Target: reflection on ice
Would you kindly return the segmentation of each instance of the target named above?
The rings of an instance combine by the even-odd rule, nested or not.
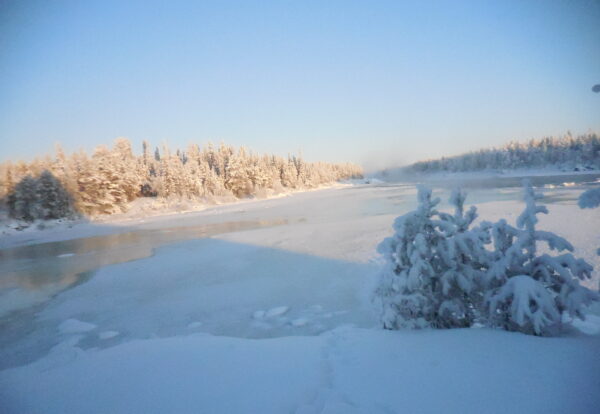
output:
[[[242,221],[219,223],[196,226],[134,231],[123,233],[23,246],[0,250],[0,317],[10,311],[31,305],[30,299],[39,300],[50,296],[89,277],[89,272],[107,265],[135,260],[152,255],[153,248],[177,241],[208,237],[225,233],[287,224],[287,220],[277,219],[275,220]]]
[[[42,312],[29,316],[28,326],[35,326],[33,330],[26,329],[11,339],[2,338],[0,357],[0,368],[21,364],[39,357],[70,334],[82,335],[78,344],[84,348],[109,346],[136,338],[165,337],[201,332],[217,335],[253,338],[262,338],[295,335],[315,335],[344,324],[369,327],[378,323],[363,292],[378,268],[374,265],[349,262],[208,238],[184,242],[159,248],[152,257],[104,267],[90,280],[64,292],[46,305]],[[112,338],[102,332],[118,332]]]

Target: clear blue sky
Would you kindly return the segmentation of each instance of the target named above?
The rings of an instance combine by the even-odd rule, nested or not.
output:
[[[600,1],[413,1],[315,1],[241,2],[217,1],[0,1],[0,7],[0,160],[34,157],[51,151],[55,142],[61,142],[68,151],[111,143],[118,135],[130,138],[138,151],[144,138],[154,145],[167,141],[171,147],[184,147],[190,142],[221,142],[284,155],[301,149],[307,160],[352,161],[367,165],[400,164],[528,138],[600,130],[600,95],[590,90],[600,79]]]

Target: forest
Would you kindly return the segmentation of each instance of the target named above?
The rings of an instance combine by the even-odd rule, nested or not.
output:
[[[54,155],[37,158],[30,162],[7,162],[0,164],[0,198],[9,211],[11,217],[22,220],[49,219],[78,215],[94,216],[126,212],[129,202],[142,197],[175,198],[197,199],[203,202],[211,202],[218,198],[244,198],[254,196],[262,197],[288,190],[312,188],[339,180],[362,177],[362,168],[352,164],[332,164],[321,162],[307,162],[300,156],[291,155],[286,158],[274,155],[258,155],[242,147],[236,148],[222,143],[217,147],[209,144],[202,148],[197,145],[191,145],[184,151],[177,149],[174,153],[165,145],[152,151],[148,143],[144,140],[141,155],[135,155],[128,139],[118,138],[111,149],[100,145],[91,156],[82,150],[67,155],[58,144]]]
[[[600,169],[600,139],[596,133],[589,133],[574,137],[569,133],[561,137],[547,137],[537,140],[533,139],[525,143],[521,143],[513,141],[500,148],[483,149],[456,156],[417,162],[407,167],[406,172],[418,173],[439,172],[455,172],[531,168],[559,167],[574,170],[587,170]]]

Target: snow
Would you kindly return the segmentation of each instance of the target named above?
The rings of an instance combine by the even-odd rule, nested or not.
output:
[[[203,324],[203,323],[199,321],[194,321],[196,322],[192,322],[187,325],[187,328],[193,330],[200,328]]]
[[[81,321],[76,319],[68,319],[61,323],[58,327],[59,331],[63,334],[84,333],[95,329],[96,325],[86,322]]]
[[[75,255],[75,253],[67,253],[63,254],[57,255],[58,258],[64,258],[71,257]]]
[[[486,329],[403,331],[381,331],[378,311],[373,308],[370,294],[382,261],[374,249],[383,238],[391,235],[393,219],[415,207],[415,187],[373,183],[296,194],[286,197],[224,205],[186,214],[91,223],[2,237],[0,271],[10,276],[1,278],[0,303],[8,311],[18,295],[22,311],[6,316],[0,326],[0,407],[7,413],[255,412],[268,413],[361,413],[418,412],[478,413],[482,412],[577,413],[593,412],[600,404],[600,317],[597,309],[583,321],[570,322],[578,330],[553,339]],[[573,243],[575,254],[600,267],[595,251],[600,244],[599,210],[577,208],[580,187],[548,189],[548,215],[540,217],[539,228],[557,233]],[[472,189],[466,204],[476,203],[481,220],[496,221],[504,216],[512,225],[523,208],[519,189]],[[70,276],[37,291],[34,285],[22,286],[22,272],[44,271],[55,267]],[[24,250],[8,249],[34,249],[44,260],[31,260]],[[435,189],[433,194],[447,200],[451,188]],[[26,312],[31,295],[40,305]],[[591,284],[597,289],[599,274],[595,271]],[[449,206],[441,203],[440,210],[449,211]]]
[[[103,331],[98,334],[98,338],[102,340],[105,340],[113,338],[119,335],[119,332],[115,331]]]
[[[265,317],[270,318],[281,316],[289,311],[289,307],[287,306],[279,306],[269,310],[265,313]]]
[[[198,413],[258,412],[263,413],[376,413],[402,412],[413,413],[503,413],[507,412],[540,413],[593,413],[600,402],[598,339],[541,338],[484,329],[429,331],[391,331],[339,328],[317,336],[301,336],[254,340],[196,334],[169,338],[136,340],[105,349],[81,350],[74,341],[61,344],[60,351],[54,350],[52,365],[45,359],[26,366],[0,372],[0,397],[7,412],[46,413]]]
[[[302,317],[293,320],[290,322],[292,326],[296,327],[300,327],[304,326],[309,323],[309,319],[307,318]]]
[[[259,320],[264,318],[266,313],[264,310],[260,310],[253,312],[252,318]]]
[[[600,334],[600,316],[591,314],[587,315],[585,320],[575,319],[570,321],[578,330],[588,335],[596,335]]]

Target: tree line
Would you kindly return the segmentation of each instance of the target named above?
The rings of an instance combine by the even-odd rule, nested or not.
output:
[[[406,168],[407,172],[419,173],[436,172],[452,172],[475,171],[489,169],[509,169],[557,166],[579,170],[594,169],[600,169],[600,139],[596,133],[590,133],[574,137],[569,133],[559,138],[547,137],[537,140],[531,140],[525,143],[511,142],[500,148],[483,149],[452,157],[443,157],[439,159],[421,161],[413,164]]]
[[[165,145],[152,151],[148,143],[144,140],[141,155],[134,155],[129,139],[118,138],[112,148],[98,146],[90,157],[83,150],[67,155],[58,145],[54,155],[37,158],[30,162],[7,162],[0,164],[0,198],[6,203],[13,217],[28,220],[39,218],[56,218],[77,212],[86,215],[112,214],[126,211],[129,202],[142,197],[176,197],[209,201],[217,196],[241,198],[266,195],[268,191],[277,192],[293,189],[312,188],[339,180],[362,177],[362,168],[351,163],[335,164],[320,162],[307,162],[300,156],[291,155],[286,158],[274,155],[260,155],[247,150],[243,147],[237,148],[222,143],[217,147],[210,144],[202,148],[195,144],[191,145],[184,151],[178,149],[173,152]]]

